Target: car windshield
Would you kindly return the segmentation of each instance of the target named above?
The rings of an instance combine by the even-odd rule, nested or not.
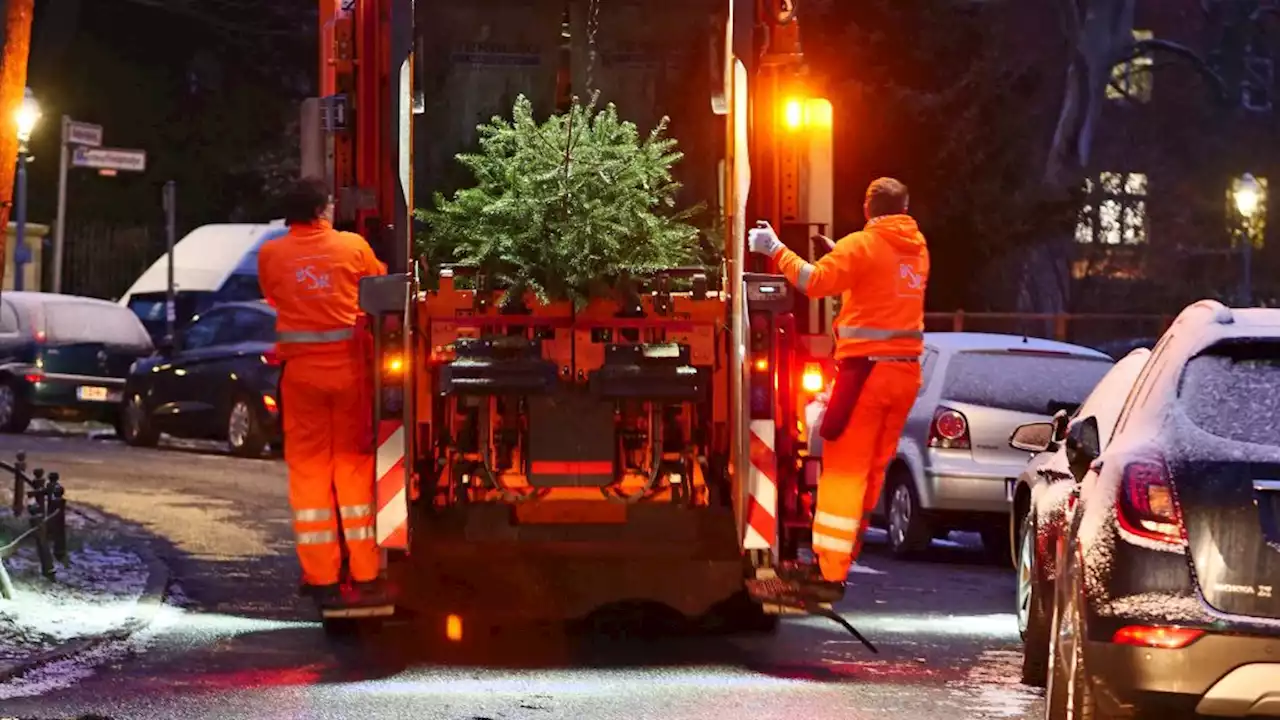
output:
[[[1280,418],[1280,341],[1261,341],[1221,344],[1213,347],[1189,361],[1182,374],[1178,392],[1178,402],[1189,418],[1200,428],[1214,435],[1234,441],[1279,446],[1275,429],[1276,418]]]
[[[968,351],[957,353],[948,364],[943,394],[944,399],[955,402],[1033,414],[1051,415],[1061,409],[1074,412],[1114,364],[1109,359],[1078,356],[1061,353],[1022,351]]]
[[[61,344],[84,343],[100,343],[112,345],[141,347],[150,345],[150,338],[138,318],[130,309],[108,304],[59,301],[48,303],[44,306],[45,331],[50,342]]]

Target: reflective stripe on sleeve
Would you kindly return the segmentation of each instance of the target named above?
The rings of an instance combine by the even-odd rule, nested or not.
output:
[[[816,549],[820,549],[833,552],[846,553],[852,553],[854,546],[854,541],[850,539],[839,538],[814,531],[812,538],[812,546]]]
[[[369,526],[354,528],[344,528],[343,533],[345,539],[349,541],[372,540],[375,536],[374,528]]]
[[[340,516],[344,519],[351,519],[367,517],[373,515],[375,509],[372,504],[366,504],[362,505],[341,506],[339,509]]]
[[[277,334],[277,343],[329,343],[345,341],[355,337],[354,328],[340,328],[326,331],[282,331]]]
[[[807,292],[810,284],[812,274],[814,271],[814,265],[806,262],[799,271],[796,283],[797,288],[802,292]]]
[[[836,328],[837,338],[844,339],[880,340],[910,339],[914,340],[923,339],[923,332],[915,330],[895,330],[848,326],[841,326]]]
[[[857,519],[844,517],[821,511],[818,511],[815,515],[814,524],[824,526],[833,530],[849,532],[853,533],[857,531],[860,523]]]
[[[298,545],[319,545],[337,542],[337,536],[335,532],[330,530],[322,531],[300,532],[296,534],[296,541]]]
[[[322,522],[330,520],[332,516],[331,510],[327,508],[319,509],[303,509],[294,511],[294,518],[296,522]]]

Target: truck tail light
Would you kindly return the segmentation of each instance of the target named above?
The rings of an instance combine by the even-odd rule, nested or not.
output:
[[[958,411],[945,407],[939,407],[936,411],[930,427],[928,446],[932,448],[953,449],[969,449],[971,445],[969,429],[966,417]]]
[[[1125,465],[1120,485],[1118,521],[1123,529],[1142,538],[1164,543],[1183,544],[1182,525],[1167,467],[1161,458],[1152,457],[1131,461]]]
[[[825,386],[825,380],[821,366],[815,363],[810,363],[805,366],[801,381],[801,386],[804,391],[811,394],[816,394],[822,391]]]

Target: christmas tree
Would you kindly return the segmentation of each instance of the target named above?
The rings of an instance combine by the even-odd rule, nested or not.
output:
[[[527,97],[518,97],[510,121],[497,117],[479,127],[479,152],[458,155],[458,160],[475,176],[476,186],[457,191],[450,199],[437,194],[433,209],[417,213],[429,228],[418,250],[432,262],[450,261],[476,267],[503,285],[532,291],[541,302],[571,300],[580,305],[607,292],[622,279],[689,264],[699,259],[699,230],[687,221],[698,209],[676,210],[676,195],[681,185],[673,179],[672,168],[682,157],[674,139],[666,137],[666,119],[645,138],[633,123],[621,120],[612,104],[597,112],[595,100],[584,106],[575,99],[569,111],[537,123]]]

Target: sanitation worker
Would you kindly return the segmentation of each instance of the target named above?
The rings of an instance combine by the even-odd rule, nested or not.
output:
[[[386,596],[379,582],[380,557],[375,544],[373,468],[374,456],[364,442],[363,420],[371,416],[364,387],[367,364],[355,335],[358,308],[358,286],[361,278],[387,273],[368,243],[358,234],[336,231],[331,223],[335,204],[324,180],[307,177],[286,191],[283,201],[288,233],[263,245],[259,254],[259,279],[265,299],[277,309],[277,347],[283,363],[280,393],[288,402],[283,425],[290,502],[304,590],[323,607],[384,603]],[[343,584],[341,540],[345,542],[349,583]]]
[[[859,550],[871,510],[877,505],[885,474],[921,385],[920,358],[923,352],[924,297],[930,268],[926,241],[913,218],[908,215],[908,190],[901,181],[882,177],[871,183],[865,194],[864,211],[867,223],[863,230],[844,237],[819,262],[811,264],[785,246],[766,222],[749,232],[750,251],[773,259],[788,280],[809,297],[842,296],[833,329],[838,370],[819,432],[823,442],[823,469],[819,481],[812,541],[818,573],[811,568],[791,568],[774,587],[776,593],[829,603],[844,596],[844,583]]]

